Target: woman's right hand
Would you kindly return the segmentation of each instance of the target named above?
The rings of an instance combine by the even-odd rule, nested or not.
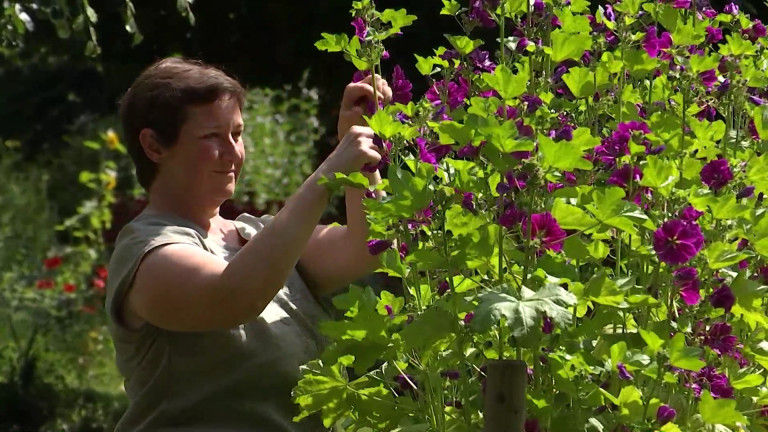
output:
[[[364,165],[368,164],[374,166],[378,164],[382,156],[379,148],[373,143],[374,133],[370,127],[360,126],[352,126],[343,138],[339,144],[320,166],[315,173],[331,177],[337,172],[347,174],[360,171]]]

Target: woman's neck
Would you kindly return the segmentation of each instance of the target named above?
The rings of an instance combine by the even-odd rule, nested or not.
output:
[[[206,200],[191,194],[187,191],[183,193],[165,190],[157,185],[153,185],[149,192],[147,210],[156,212],[169,213],[176,215],[192,222],[199,226],[206,231],[210,231],[216,223],[219,217],[219,209],[220,203],[208,203]]]

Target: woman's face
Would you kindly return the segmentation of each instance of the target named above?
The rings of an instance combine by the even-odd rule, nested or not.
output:
[[[244,147],[241,135],[244,127],[240,109],[236,99],[226,97],[210,104],[188,107],[186,120],[180,130],[177,143],[169,151],[160,168],[160,175],[170,179],[179,189],[190,195],[222,202],[231,197],[235,190],[235,184],[241,170],[244,159]]]

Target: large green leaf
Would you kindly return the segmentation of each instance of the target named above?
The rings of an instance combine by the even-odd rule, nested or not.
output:
[[[445,36],[454,48],[462,55],[467,55],[483,44],[483,41],[479,39],[471,39],[466,36],[461,36],[445,35]]]
[[[685,336],[681,333],[677,333],[669,342],[667,349],[671,365],[683,369],[693,371],[698,371],[706,365],[706,363],[700,359],[702,352],[701,348],[685,346]]]
[[[567,204],[559,199],[555,199],[551,211],[552,216],[557,220],[559,226],[564,229],[587,230],[595,227],[598,223],[596,220],[579,207]]]
[[[504,65],[498,65],[493,73],[483,73],[482,78],[486,83],[499,93],[502,98],[509,101],[525,93],[527,87],[528,77],[521,74],[514,74]]]
[[[708,259],[709,267],[713,270],[720,269],[737,263],[753,255],[751,252],[743,251],[739,251],[737,247],[738,242],[734,243],[718,242],[720,241],[709,244],[701,253]]]
[[[648,156],[646,159],[646,164],[643,168],[643,177],[640,182],[640,186],[645,186],[653,188],[663,196],[668,196],[679,179],[679,172],[674,163],[659,156]]]
[[[574,295],[555,284],[548,284],[535,292],[523,287],[521,300],[503,292],[487,292],[480,295],[480,303],[475,310],[475,314],[471,324],[472,328],[478,331],[486,331],[499,322],[503,317],[513,336],[521,336],[527,334],[531,328],[541,324],[541,317],[544,313],[558,324],[568,324],[571,320],[571,313],[566,307],[576,304],[576,299]]]
[[[714,399],[708,390],[703,390],[701,394],[701,400],[699,404],[699,412],[703,421],[707,424],[720,424],[728,426],[735,426],[738,424],[749,424],[748,419],[736,409],[737,400],[724,398],[718,399]]]
[[[595,75],[589,68],[581,67],[573,67],[561,77],[576,98],[592,98],[596,90],[596,82]]]
[[[564,171],[572,171],[578,169],[588,170],[592,168],[592,163],[584,157],[585,152],[572,142],[564,141],[556,142],[547,136],[539,135],[539,147],[542,157],[542,164],[545,169],[549,167]]]
[[[655,229],[653,224],[638,206],[625,200],[625,191],[617,187],[610,187],[601,189],[594,189],[591,194],[592,198],[592,203],[585,205],[585,208],[594,215],[596,219],[604,224],[617,228],[634,235],[638,233],[637,226],[642,226],[649,229]]]
[[[551,37],[552,45],[550,55],[554,62],[560,62],[569,59],[579,60],[585,51],[591,48],[592,44],[592,38],[589,34],[579,33],[573,34],[559,29],[551,32]]]

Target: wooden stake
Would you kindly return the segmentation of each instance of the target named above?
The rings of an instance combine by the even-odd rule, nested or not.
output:
[[[484,412],[485,432],[524,432],[524,425],[526,417],[526,403],[525,390],[527,383],[527,364],[520,360],[494,360],[487,364],[486,390]]]

